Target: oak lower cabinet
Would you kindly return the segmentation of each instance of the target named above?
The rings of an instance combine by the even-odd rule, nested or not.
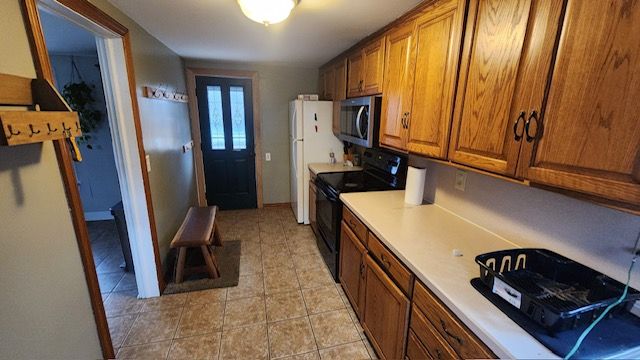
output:
[[[354,310],[359,318],[362,319],[362,311],[364,307],[365,265],[365,258],[367,251],[364,244],[358,238],[356,234],[352,231],[343,219],[341,226],[339,276],[342,287]]]
[[[364,299],[365,303],[363,312],[362,325],[374,348],[379,356],[383,359],[400,359],[404,357],[405,340],[408,322],[408,314],[410,303],[409,299],[393,281],[371,257],[366,255],[366,279]]]

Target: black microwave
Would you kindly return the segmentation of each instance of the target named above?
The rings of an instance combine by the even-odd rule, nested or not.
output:
[[[377,146],[378,142],[378,134],[381,105],[381,96],[367,96],[369,97],[352,98],[341,101],[340,106],[340,132],[338,136],[341,140],[369,148]]]

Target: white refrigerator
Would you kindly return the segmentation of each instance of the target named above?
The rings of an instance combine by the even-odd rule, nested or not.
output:
[[[342,158],[343,148],[342,142],[332,133],[333,101],[313,101],[295,100],[290,102],[289,114],[290,120],[291,170],[291,206],[299,223],[309,224],[309,184],[310,174],[308,168],[308,163],[327,163],[331,160],[329,154],[332,150],[338,158]]]

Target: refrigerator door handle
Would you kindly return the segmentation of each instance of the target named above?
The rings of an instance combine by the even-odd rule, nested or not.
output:
[[[357,114],[356,121],[356,126],[357,132],[360,137],[364,139],[365,135],[362,134],[361,129],[361,116],[365,109],[365,106],[361,106]]]

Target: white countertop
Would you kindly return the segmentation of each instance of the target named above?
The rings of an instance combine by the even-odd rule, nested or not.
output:
[[[327,163],[309,163],[308,166],[309,170],[316,175],[320,173],[340,172],[353,171],[359,171],[363,168],[359,166],[347,166],[343,163],[337,163],[333,164]]]
[[[429,204],[416,206],[404,204],[404,191],[383,191],[379,192],[347,193],[339,195],[344,204],[355,213],[382,242],[403,261],[422,282],[426,285],[500,358],[559,358],[531,336],[505,315],[471,286],[470,280],[479,276],[479,266],[474,262],[477,255],[492,251],[518,247],[518,246],[436,205]],[[455,249],[462,250],[463,257],[454,257],[451,252]]]

